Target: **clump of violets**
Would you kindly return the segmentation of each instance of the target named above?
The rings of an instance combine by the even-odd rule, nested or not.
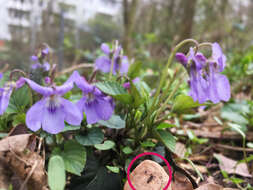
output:
[[[39,51],[37,55],[32,55],[30,58],[33,63],[30,68],[34,70],[41,69],[45,71],[49,71],[50,69],[50,64],[46,61],[45,60],[46,57],[49,53],[49,48],[47,47],[42,48],[40,51]]]
[[[33,131],[37,131],[41,128],[47,132],[52,134],[56,134],[62,131],[65,125],[64,121],[72,125],[80,125],[82,120],[82,115],[76,105],[68,100],[63,98],[62,96],[73,88],[73,82],[68,81],[61,86],[57,86],[52,83],[46,87],[42,86],[27,78],[22,78],[18,81],[22,81],[27,83],[32,89],[43,96],[41,100],[34,104],[28,111],[26,115],[26,123],[28,127]]]
[[[224,55],[220,46],[218,43],[212,43],[212,55],[208,60],[201,52],[196,52],[191,47],[187,57],[184,53],[177,53],[176,58],[187,70],[189,74],[190,78],[189,82],[190,90],[189,94],[194,100],[200,102],[198,103],[203,103],[209,100],[213,102],[213,103],[217,103],[221,101],[228,101],[230,98],[230,86],[229,81],[225,75],[219,73],[225,69],[226,63],[226,56]]]
[[[87,123],[89,124],[93,124],[101,120],[109,120],[111,117],[113,113],[114,109],[114,103],[112,98],[104,94],[95,86],[87,82],[84,77],[80,76],[78,72],[76,71],[75,70],[69,79],[69,81],[73,81],[77,86],[77,87],[81,89],[83,93],[83,96],[76,104],[79,109],[81,113],[85,112]]]
[[[118,73],[122,75],[126,74],[128,72],[129,64],[128,58],[122,54],[122,48],[115,43],[115,47],[113,49],[109,49],[111,48],[106,44],[104,42],[101,46],[101,49],[104,54],[95,60],[95,69],[98,70],[99,70],[105,73],[110,73],[112,68],[112,74],[116,75]]]

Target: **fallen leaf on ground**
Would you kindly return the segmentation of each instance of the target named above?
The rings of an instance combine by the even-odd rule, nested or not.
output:
[[[171,184],[172,190],[193,190],[192,184],[191,183],[185,175],[178,173],[180,172],[175,172],[174,179],[173,179]]]
[[[193,165],[183,163],[179,163],[179,166],[184,169],[187,170],[195,171],[195,169],[191,166]],[[200,172],[201,173],[207,173],[208,172],[206,167],[204,166],[194,164],[194,165]]]
[[[206,184],[205,184],[196,189],[197,190],[223,190],[223,187],[214,183],[208,183]]]
[[[177,142],[175,147],[175,151],[176,149],[177,151],[176,150],[175,153],[178,157],[183,158],[184,158],[186,151],[186,149],[185,144],[178,142]]]
[[[219,161],[219,165],[220,169],[228,173],[229,174],[235,174],[240,175],[246,177],[252,177],[248,170],[246,163],[243,163],[237,164],[237,161],[231,159],[226,157],[221,154],[214,154],[215,158]]]
[[[9,173],[8,169],[2,161],[0,159],[0,189],[8,189],[10,182]]]
[[[40,154],[40,147],[36,148],[36,139],[39,139],[35,136],[31,136],[31,134],[26,134],[22,135],[8,136],[0,141],[0,160],[3,164],[3,166],[7,166],[9,171],[11,171],[11,174],[15,174],[20,179],[21,183],[18,184],[18,186],[22,185],[22,187],[18,187],[14,189],[26,189],[23,187],[27,186],[29,190],[30,189],[37,190],[47,190],[47,177],[46,173],[44,169],[44,164],[45,160]],[[34,150],[37,149],[37,152]]]
[[[31,134],[23,134],[25,135],[20,135],[10,136],[6,137],[0,141],[0,152],[3,151],[7,151],[11,150],[15,152],[22,152],[26,148],[29,141],[29,136],[30,138]]]

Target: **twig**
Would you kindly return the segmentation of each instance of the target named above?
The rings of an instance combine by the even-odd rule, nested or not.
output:
[[[235,132],[231,131],[225,131],[223,132],[219,131],[213,132],[215,131],[210,132],[201,130],[192,130],[197,137],[211,138],[214,139],[227,139],[240,140],[242,139],[241,135]],[[187,136],[187,133],[182,134],[177,131],[178,130],[173,129],[170,131],[174,134],[181,136]],[[252,132],[248,132],[246,136],[246,139],[250,141],[253,141],[253,134]],[[204,127],[204,126],[205,125],[201,126]]]
[[[185,123],[188,125],[196,128],[204,127],[203,126],[203,124],[191,122],[189,121]],[[206,123],[208,124],[204,124],[204,126],[209,127],[213,127],[221,125],[217,123]]]
[[[63,74],[65,74],[73,71],[77,69],[84,68],[93,68],[94,67],[93,64],[89,63],[83,63],[81,64],[72,66],[72,67],[65,69],[63,71],[56,73],[55,77],[56,76],[57,77]]]
[[[25,186],[32,175],[38,164],[38,160],[36,160],[31,170],[22,184],[20,188],[20,190],[22,190],[26,187]]]
[[[39,154],[40,153],[43,140],[43,138],[40,138],[39,141],[38,149],[37,150],[37,154]]]
[[[9,66],[9,64],[7,62],[2,69],[0,71],[2,73],[6,72],[8,70]]]
[[[216,145],[212,147],[216,148],[215,147],[227,149],[236,151],[240,151],[253,152],[253,149],[251,148],[249,148],[235,147],[227,145],[219,144],[214,144]]]

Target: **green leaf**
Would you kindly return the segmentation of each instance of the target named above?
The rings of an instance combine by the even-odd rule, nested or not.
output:
[[[150,141],[145,141],[141,143],[141,146],[145,148],[148,147],[155,147],[156,145],[154,142]]]
[[[131,81],[130,82],[131,85],[130,90],[130,94],[132,95],[133,99],[133,105],[136,109],[137,108],[142,104],[145,102],[145,98],[143,98],[140,92],[137,88],[135,84]]]
[[[106,166],[106,168],[114,173],[119,173],[120,171],[119,167],[111,166]]]
[[[55,155],[50,158],[48,168],[48,183],[51,190],[64,190],[64,189],[66,182],[66,176],[65,171],[64,162],[61,156]]]
[[[239,113],[231,111],[222,111],[221,113],[221,117],[224,119],[226,119],[233,122],[240,124],[246,124],[246,125],[248,124],[248,120],[245,118]]]
[[[202,180],[204,180],[203,176],[198,169],[190,159],[186,158],[184,159],[187,160],[191,165],[195,171]]]
[[[108,140],[106,141],[102,144],[96,144],[94,145],[96,149],[101,150],[107,150],[112,149],[115,145],[116,144],[112,141]]]
[[[253,142],[248,142],[247,145],[249,148],[253,148]]]
[[[12,121],[13,126],[16,126],[20,124],[24,124],[25,123],[26,115],[25,113],[20,113],[16,115],[15,115],[13,119],[13,123]]]
[[[77,135],[76,138],[77,142],[85,146],[91,146],[96,144],[100,144],[103,140],[104,139],[104,135],[101,129],[99,128],[93,128],[89,129],[87,133],[84,135]]]
[[[202,104],[197,103],[199,102],[194,102],[194,99],[193,101],[192,97],[184,95],[178,95],[175,100],[173,105],[172,110],[175,113],[188,113],[191,109],[204,105]]]
[[[123,148],[122,151],[126,154],[131,154],[133,151],[131,147],[127,146]]]
[[[100,190],[105,189],[103,190],[116,189],[121,189],[120,186],[120,179],[121,179],[119,174],[112,173],[107,171],[108,170],[104,167],[100,167],[98,171],[97,172],[96,176],[94,178],[88,185],[84,190]]]
[[[208,142],[208,139],[204,138],[199,138],[195,135],[193,131],[189,130],[187,130],[187,134],[190,140],[194,142],[194,143],[203,144]]]
[[[174,136],[168,131],[164,130],[156,130],[161,140],[166,147],[173,152],[175,152],[176,140]]]
[[[202,117],[201,114],[197,113],[195,114],[184,114],[183,117],[184,120],[190,120],[197,119]]]
[[[158,130],[163,129],[175,127],[177,126],[174,124],[164,123],[162,123],[158,125],[156,129]]]
[[[113,97],[117,100],[121,101],[123,103],[127,104],[131,103],[132,99],[132,97],[130,95],[123,86],[116,82],[108,81],[104,82],[100,82],[95,84],[100,90],[106,94],[107,94]]]
[[[84,147],[78,143],[73,140],[69,140],[71,141],[67,141],[64,145],[64,151],[60,153],[64,161],[66,171],[80,176],[82,171],[83,171],[86,161],[86,151]]]
[[[67,124],[65,124],[64,130],[61,132],[71,131],[78,130],[82,127],[80,126],[75,126]]]
[[[125,128],[125,121],[120,118],[120,116],[116,115],[112,115],[110,119],[106,121],[102,120],[101,119],[98,123],[103,126],[105,126],[109,128],[120,129]]]
[[[231,177],[230,179],[233,183],[238,184],[245,182],[243,181],[245,180],[239,179],[241,178]]]
[[[24,111],[24,109],[31,101],[29,94],[30,93],[31,93],[29,88],[28,89],[27,85],[26,85],[21,88],[18,89],[13,92],[10,99],[8,109],[7,107],[6,113],[10,113],[8,114],[14,113],[18,113]]]
[[[128,77],[131,79],[133,79],[139,76],[140,76],[140,74],[142,66],[142,62],[136,62],[132,64],[131,64],[128,71]]]
[[[249,113],[249,109],[247,104],[241,103],[232,103],[234,104],[229,104],[224,106],[221,111],[221,116],[222,118],[233,122],[239,124],[247,125],[249,122],[244,116],[244,115]]]
[[[244,140],[246,137],[246,136],[243,130],[242,126],[234,123],[228,123],[228,124],[231,128],[233,130],[239,133],[243,138]]]
[[[238,164],[247,162],[245,163],[247,163],[252,161],[253,159],[253,155],[249,155],[251,156],[245,158],[242,160],[238,161],[237,165]]]
[[[99,158],[92,153],[95,151],[87,150],[87,165],[86,163],[85,171],[83,175],[79,177],[77,175],[71,184],[71,190],[107,190],[122,189],[122,186],[121,181],[122,177],[120,174],[111,172],[99,162]]]
[[[222,170],[221,171],[221,172],[224,178],[227,179],[229,178],[228,173],[226,171]]]

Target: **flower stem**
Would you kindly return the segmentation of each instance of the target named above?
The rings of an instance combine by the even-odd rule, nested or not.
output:
[[[160,91],[166,79],[167,74],[168,70],[168,69],[170,66],[172,62],[175,55],[179,49],[187,43],[193,43],[197,46],[198,46],[198,42],[196,40],[192,39],[187,39],[183,41],[178,44],[174,49],[170,55],[170,56],[166,65],[164,69],[163,70],[163,71],[160,82],[155,94],[154,99],[152,103],[151,107],[148,113],[147,117],[148,119],[153,112],[154,112],[159,94],[160,94]]]
[[[115,60],[114,56],[114,54],[111,61],[110,74],[109,75],[109,79],[113,78],[112,77],[114,64],[114,58]]]
[[[115,59],[115,51],[117,51],[118,47],[118,41],[115,41],[115,43],[114,52],[111,60],[111,64],[109,78],[110,80],[112,77],[113,71]]]
[[[177,84],[173,90],[163,104],[159,109],[156,115],[156,116],[160,116],[159,115],[163,110],[164,112],[164,110],[166,107],[168,103],[175,94],[184,78],[185,72],[180,76],[180,78]]]
[[[23,71],[19,69],[14,69],[10,74],[9,78],[11,79],[9,80],[12,80],[14,73],[20,73],[25,77],[27,77],[27,74]]]

